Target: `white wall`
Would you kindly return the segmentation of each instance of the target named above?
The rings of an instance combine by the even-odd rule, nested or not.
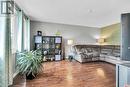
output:
[[[62,38],[63,36],[64,41],[63,41],[65,48],[66,56],[68,51],[67,50],[68,47],[67,46],[67,39],[72,39],[74,40],[74,44],[96,44],[96,39],[99,38],[100,33],[100,29],[92,27],[79,26],[71,25],[62,24],[52,23],[41,22],[35,21],[31,21],[31,49],[33,49],[33,36],[36,35],[38,30],[41,31],[42,31],[43,35],[53,36],[58,31],[60,31]]]

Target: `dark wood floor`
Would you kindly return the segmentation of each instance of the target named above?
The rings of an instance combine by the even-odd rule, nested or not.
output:
[[[87,63],[81,64],[75,61],[71,62],[67,61],[63,61],[59,62],[47,62],[43,64],[44,66],[44,72],[40,74],[33,80],[27,80],[27,82],[24,78],[20,77],[20,78],[21,79],[16,81],[14,86],[12,87],[116,87],[115,82],[115,66],[104,62],[97,62]]]

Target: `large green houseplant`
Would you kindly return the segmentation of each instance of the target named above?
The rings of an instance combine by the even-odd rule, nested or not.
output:
[[[41,52],[37,50],[35,51],[26,51],[18,53],[17,58],[17,69],[21,74],[26,75],[26,78],[29,79],[34,79],[38,73],[39,74],[42,70],[43,68],[42,61]]]

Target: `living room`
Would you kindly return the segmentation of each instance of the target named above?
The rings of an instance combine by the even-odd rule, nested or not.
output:
[[[113,0],[107,1],[101,0],[97,2],[93,0],[68,0],[61,0],[52,1],[40,0],[36,1],[30,0],[22,0],[9,1],[5,0],[1,2],[1,15],[0,19],[1,29],[0,37],[1,42],[0,47],[2,49],[0,53],[0,79],[1,77],[0,87],[63,87],[129,87],[130,83],[129,76],[130,56],[129,52],[130,47],[129,42],[130,35],[129,33],[130,11],[129,0]]]

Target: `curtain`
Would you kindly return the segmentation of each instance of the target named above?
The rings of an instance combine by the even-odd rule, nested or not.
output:
[[[10,44],[11,38],[10,37],[11,33],[10,35],[10,16],[5,14],[6,15],[0,14],[0,87],[8,87],[9,79],[9,75],[8,77],[9,73],[9,61],[10,51],[11,53],[10,48],[11,47]]]
[[[0,15],[0,87],[7,87],[8,83],[8,62],[9,54],[8,56],[9,53],[8,48],[9,50],[9,45],[8,47],[9,41],[7,37],[9,36],[7,35],[9,31],[6,26],[6,21],[7,23],[6,17],[1,17]]]
[[[25,15],[23,11],[19,9],[14,8],[14,14],[11,15],[7,14],[1,14],[0,12],[0,87],[7,87],[13,83],[13,79],[16,75],[17,74],[16,69],[16,62],[17,58],[16,53],[19,52],[23,51],[24,50],[30,51],[30,21],[28,17],[26,15],[26,19],[24,16]],[[1,9],[1,2],[0,4],[0,11]]]
[[[11,85],[13,82],[13,78],[19,73],[17,72],[16,71],[16,65],[17,55],[16,57],[17,52],[21,52],[22,50],[22,11],[18,9],[14,8],[14,13],[11,17],[11,57],[10,55],[11,59],[10,57],[9,67],[10,65],[9,69],[10,73],[9,74],[10,78],[9,76],[10,82]]]
[[[7,14],[2,14],[2,10],[7,11],[7,7],[6,5],[8,4],[4,4],[4,5],[2,3],[1,1],[3,0],[0,0],[0,13],[1,11],[0,16],[0,87],[8,87],[8,85],[10,81],[9,77],[10,73],[9,66],[10,61],[8,60],[10,60],[11,48],[11,15]],[[4,0],[4,3],[6,3],[6,0]],[[3,7],[2,8],[2,4],[3,6]]]

